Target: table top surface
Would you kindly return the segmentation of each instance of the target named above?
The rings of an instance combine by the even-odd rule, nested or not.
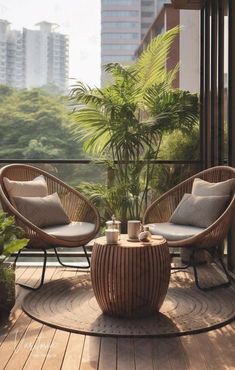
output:
[[[115,247],[132,248],[142,248],[148,246],[157,246],[165,244],[167,244],[165,239],[161,236],[153,236],[150,241],[146,242],[134,241],[129,241],[128,239],[128,235],[126,234],[121,234],[121,240],[117,243],[119,244],[107,244],[105,235],[104,237],[100,237],[94,240],[94,243],[100,245],[106,245]]]

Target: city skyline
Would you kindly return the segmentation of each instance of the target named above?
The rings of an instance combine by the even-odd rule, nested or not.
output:
[[[21,0],[20,6],[16,0],[10,0],[6,1],[0,0],[0,18],[5,19],[11,23],[11,29],[22,31],[22,28],[37,29],[36,24],[42,20],[57,24],[59,25],[58,32],[68,35],[70,48],[69,51],[69,85],[73,84],[76,79],[84,82],[92,86],[100,86],[100,0],[94,0],[90,1],[84,0],[50,0],[50,2],[43,0],[39,4],[35,1],[25,0]]]

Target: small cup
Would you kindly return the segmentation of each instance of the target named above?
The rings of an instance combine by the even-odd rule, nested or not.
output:
[[[107,244],[117,244],[118,242],[119,235],[119,231],[116,229],[107,229],[105,230],[106,236],[106,240]]]
[[[139,236],[141,223],[139,220],[129,220],[128,223],[128,238],[131,239],[136,239],[134,240],[138,239],[138,234]]]

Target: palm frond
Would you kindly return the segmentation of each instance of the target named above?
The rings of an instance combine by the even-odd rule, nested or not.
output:
[[[168,81],[172,80],[172,73],[168,74],[166,70],[166,61],[171,47],[173,42],[179,33],[180,29],[179,25],[166,32],[154,38],[143,53],[141,54],[136,63],[132,66],[132,70],[136,75],[138,82],[136,87],[144,90],[153,84],[160,83],[164,81]]]

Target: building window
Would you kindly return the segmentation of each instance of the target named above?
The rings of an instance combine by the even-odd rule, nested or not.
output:
[[[120,28],[124,29],[127,28],[125,29],[132,28],[139,28],[139,23],[135,22],[103,22],[103,27],[104,29],[111,28],[118,28],[116,29]]]
[[[134,57],[129,55],[117,55],[119,56],[111,55],[104,55],[106,56],[102,56],[102,64],[106,63],[117,62],[130,62],[134,60]]]
[[[145,11],[141,13],[141,16],[144,17],[153,17],[154,16],[154,12],[149,12]]]
[[[127,40],[134,39],[138,40],[139,38],[139,33],[103,33],[102,35],[102,39],[108,39],[123,40]]]
[[[138,17],[139,13],[138,11],[116,10],[106,10],[102,12],[102,16],[111,17]]]
[[[139,4],[139,0],[101,0],[102,2],[102,4],[109,4],[124,5],[128,5]]]
[[[137,47],[137,45],[135,44],[103,44],[102,47],[103,50],[130,50],[132,51],[136,49]]]

